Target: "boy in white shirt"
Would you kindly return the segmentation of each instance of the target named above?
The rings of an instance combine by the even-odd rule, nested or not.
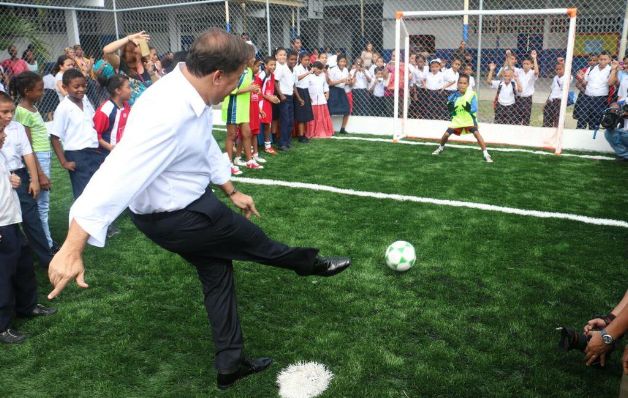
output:
[[[371,82],[369,89],[372,93],[371,104],[371,116],[386,117],[388,116],[387,109],[387,102],[385,98],[385,92],[387,83],[385,66],[380,65],[375,67],[375,75]],[[384,63],[380,57],[377,61],[379,63]]]
[[[509,124],[511,125],[518,124],[518,116],[516,104],[517,95],[521,93],[522,89],[515,72],[511,69],[507,69],[503,71],[503,80],[492,80],[496,66],[494,63],[489,63],[489,71],[486,82],[493,88],[497,90],[493,104],[495,113],[494,122],[498,124]]]
[[[287,62],[287,51],[282,48],[277,51],[276,56],[275,85],[275,90],[278,95],[280,102],[278,107],[280,115],[280,133],[279,150],[284,151],[289,150],[291,143],[291,135],[294,124],[294,107],[293,96],[296,89],[294,74],[290,69]]]
[[[544,106],[543,113],[543,127],[557,127],[558,125],[559,114],[563,88],[567,81],[567,79],[564,75],[564,64],[558,63],[555,68],[556,74],[552,80],[550,96]],[[572,76],[569,81],[573,80]]]
[[[68,96],[63,99],[55,111],[53,125],[50,132],[53,148],[61,166],[69,172],[74,198],[77,199],[82,193],[85,187],[104,159],[104,154],[98,150],[99,146],[97,133],[94,126],[93,117],[96,112],[85,95],[87,84],[84,76],[78,69],[70,69],[63,73],[63,88],[68,92]]]
[[[363,59],[357,58],[350,74],[354,82],[352,88],[353,106],[353,110],[352,114],[358,116],[365,116],[369,115],[370,108],[369,110],[370,95],[368,89],[372,81],[373,77],[368,69],[364,67]]]
[[[522,90],[517,99],[517,107],[519,112],[518,117],[518,124],[527,126],[530,125],[530,121],[532,108],[532,101],[535,90],[535,83],[539,75],[539,66],[537,60],[537,54],[534,49],[529,56],[531,57],[523,59],[522,68],[515,72],[521,85]]]
[[[57,310],[53,308],[47,308],[37,303],[37,284],[32,257],[19,228],[19,224],[22,220],[19,198],[15,190],[20,186],[22,180],[16,175],[10,173],[5,155],[0,151],[0,319],[0,343],[11,344],[19,343],[25,340],[27,336],[10,327],[14,314],[25,317],[53,315]],[[5,131],[13,116],[14,106],[11,97],[4,92],[0,92],[0,150],[3,146],[7,135]]]
[[[438,58],[431,60],[429,66],[430,70],[431,71],[424,76],[424,85],[427,91],[427,96],[425,106],[425,118],[429,119],[444,120],[449,120],[449,113],[447,107],[447,94],[444,90],[446,83],[444,74],[441,70],[441,60]]]
[[[609,87],[611,83],[611,75],[610,56],[605,50],[598,55],[598,64],[592,67],[587,68],[586,72],[580,71],[577,76],[580,86],[584,88],[584,92],[579,99],[579,109],[577,127],[579,129],[597,129],[603,112],[607,108],[608,104]]]

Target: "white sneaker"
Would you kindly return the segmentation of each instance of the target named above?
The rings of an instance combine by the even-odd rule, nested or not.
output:
[[[234,164],[237,166],[245,166],[248,164],[244,161],[243,161],[241,157],[236,157],[234,160]]]
[[[249,160],[251,161],[246,162],[246,167],[249,169],[263,169],[264,167],[260,165],[253,159]]]
[[[493,161],[490,155],[485,155],[487,156],[484,156],[485,161],[488,163],[493,163]]]
[[[258,153],[254,153],[253,155],[253,159],[258,163],[266,163],[266,160],[260,157]]]
[[[432,155],[439,155],[442,151],[443,153],[444,148],[443,148],[439,146],[436,150],[432,152]]]

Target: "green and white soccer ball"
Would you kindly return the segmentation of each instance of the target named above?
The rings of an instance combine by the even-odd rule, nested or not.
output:
[[[416,260],[416,255],[414,247],[409,243],[405,241],[396,241],[387,248],[385,255],[386,262],[389,268],[396,271],[406,271],[412,267]]]

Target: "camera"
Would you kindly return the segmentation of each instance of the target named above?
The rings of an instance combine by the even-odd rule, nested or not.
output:
[[[622,111],[627,113],[628,109],[625,104],[621,110],[618,108],[608,108],[603,112],[602,117],[600,121],[600,125],[605,129],[613,129],[617,128],[618,124],[622,119]]]
[[[628,103],[624,103],[623,107],[622,105],[622,110],[624,113],[628,113]]]
[[[565,327],[561,327],[557,329],[560,330],[560,339],[558,345],[561,350],[566,351],[570,351],[576,349],[580,351],[584,352],[590,338],[590,337],[581,332],[577,332],[574,328]]]

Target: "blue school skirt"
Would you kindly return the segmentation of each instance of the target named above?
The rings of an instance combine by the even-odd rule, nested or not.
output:
[[[333,87],[329,87],[329,99],[327,104],[328,106],[330,115],[349,115],[350,109],[348,99],[346,94],[344,88]]]

